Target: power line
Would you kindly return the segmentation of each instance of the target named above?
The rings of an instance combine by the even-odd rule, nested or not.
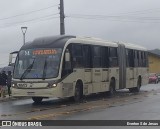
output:
[[[160,8],[156,8],[158,9],[152,9],[140,10],[142,11],[138,10],[140,11],[129,12],[123,13],[119,13],[119,15],[129,15],[127,14],[131,15],[142,14],[146,14],[151,13],[155,11],[158,12],[160,12]],[[157,10],[158,11],[156,11],[156,10]]]
[[[28,20],[17,22],[12,23],[14,22],[10,23],[8,23],[5,25],[0,27],[0,28],[4,28],[17,25],[20,24],[28,22],[36,21],[38,22],[48,20],[55,18],[60,18],[57,16],[58,17],[54,17],[52,16],[56,15],[60,13],[56,13],[54,14],[48,15],[36,18],[35,18]],[[38,19],[40,21],[37,21]],[[43,19],[46,18],[48,19]]]
[[[51,6],[44,8],[43,8],[36,10],[25,13],[16,15],[3,18],[0,18],[0,20],[5,20],[17,17],[30,14],[44,10],[45,10],[58,6],[59,4]]]
[[[28,22],[36,23],[39,22],[46,21],[58,18],[60,17],[49,17],[51,18],[43,19],[38,21],[34,20]],[[24,22],[13,24],[15,25],[11,25],[0,27],[0,29],[11,27],[21,25],[23,23],[25,23],[29,21],[24,21]]]
[[[142,14],[151,13],[157,11],[155,12],[160,12],[160,8],[153,8],[155,9],[150,9],[140,10],[127,12],[124,12],[116,14],[117,15],[121,16],[126,15],[131,15]]]
[[[159,15],[158,17],[153,17],[139,16],[125,16],[111,15],[93,15],[79,14],[69,14],[71,15],[67,15],[67,17],[73,17],[77,18],[75,17],[89,18],[97,18],[101,19],[102,17],[102,19],[109,18],[116,18],[123,19],[127,18],[134,19],[139,19],[154,20],[160,20],[160,19]]]
[[[160,10],[160,8],[156,8],[158,9],[149,9],[136,11],[132,12],[120,13],[118,13],[122,15],[94,15],[78,14],[71,14],[65,17],[72,18],[86,19],[103,20],[107,20],[105,19],[113,21],[128,22],[137,22],[142,23],[147,22],[151,22],[151,21],[155,23],[159,23],[160,18],[158,17],[151,17],[130,16],[130,15],[128,16],[127,14],[133,14],[148,13],[144,11],[151,11]],[[53,17],[53,15],[56,15],[60,13],[56,13],[54,14],[48,15],[32,19],[23,21],[8,23],[1,27],[0,28],[3,28],[16,25],[18,24],[27,23],[25,22],[30,22],[38,20],[43,21],[48,20],[55,18],[59,18],[57,17]],[[4,20],[13,18],[21,16],[30,14],[51,8],[58,6],[59,4],[51,6],[44,8],[43,8],[36,10],[25,13],[12,16],[4,18],[1,18],[0,20]],[[40,21],[36,21],[38,22]],[[154,22],[155,21],[157,22]]]
[[[137,22],[141,21],[139,22],[144,21],[149,21],[147,22],[151,21],[149,22],[156,21],[157,24],[157,21],[160,21],[160,17],[143,17],[137,16],[139,17],[131,16],[120,16],[116,15],[118,16],[104,15],[91,15],[77,14],[69,14],[71,15],[67,15],[66,17],[73,18],[88,19],[101,20],[107,20],[105,19],[110,20],[118,20],[116,21],[120,20],[118,21],[122,20],[125,21],[123,20],[127,20],[131,22],[132,21]]]
[[[122,19],[107,19],[107,20],[110,21],[124,22],[131,22],[144,23],[160,23],[160,20],[159,22],[157,21],[144,21],[136,20]],[[91,18],[77,17],[68,17],[71,18],[75,18],[89,20],[94,20],[92,19],[97,20],[106,20],[106,19],[102,19],[101,17],[101,19],[95,18]]]

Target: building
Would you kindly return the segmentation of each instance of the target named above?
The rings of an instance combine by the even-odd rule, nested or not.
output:
[[[148,52],[149,68],[149,73],[160,73],[160,55],[155,53],[151,51]]]

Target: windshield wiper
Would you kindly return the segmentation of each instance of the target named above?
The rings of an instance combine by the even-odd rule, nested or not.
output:
[[[45,60],[43,71],[43,75],[42,79],[45,80],[46,74],[47,62],[46,57]]]
[[[32,68],[35,60],[35,57],[33,61],[30,65],[29,65],[20,78],[21,81],[26,75],[27,72],[28,74],[30,70],[31,71]]]

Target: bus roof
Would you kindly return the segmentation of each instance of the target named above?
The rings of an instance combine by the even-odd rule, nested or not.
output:
[[[58,47],[62,48],[64,47],[66,43],[79,43],[90,44],[103,46],[107,46],[118,47],[118,44],[124,44],[126,48],[147,51],[147,49],[141,46],[129,43],[117,42],[112,42],[98,38],[90,37],[79,37],[68,35],[58,35],[56,36],[44,37],[38,38],[34,40],[31,42],[27,43],[21,47],[21,50],[28,49],[39,48],[43,48]]]
[[[69,40],[69,42],[73,43],[71,42],[77,43],[81,43],[94,45],[107,46],[118,47],[118,44],[113,42],[106,41],[102,39],[91,37],[75,37],[77,38],[73,38]]]
[[[27,49],[40,48],[45,48],[56,47],[63,48],[66,42],[71,38],[75,38],[75,36],[65,35],[57,35],[59,36],[54,36],[44,37],[38,38],[32,41],[27,43],[21,47],[21,50]]]
[[[139,45],[129,43],[119,42],[112,42],[98,38],[90,37],[77,37],[73,39],[68,40],[71,42],[75,41],[74,42],[89,44],[98,45],[103,46],[107,46],[118,47],[118,44],[122,44],[125,45],[126,48],[130,49],[134,49],[138,50],[147,51],[147,49],[146,48]]]
[[[123,43],[120,44],[124,44],[126,48],[139,50],[146,51],[147,51],[147,48],[144,47],[139,45],[128,43],[121,42]]]

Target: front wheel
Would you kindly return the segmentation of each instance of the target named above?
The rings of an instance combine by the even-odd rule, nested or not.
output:
[[[32,97],[32,100],[36,103],[41,103],[43,99],[43,97]]]
[[[82,99],[83,95],[82,84],[81,83],[77,83],[75,87],[75,93],[73,98],[75,102],[80,102]]]

